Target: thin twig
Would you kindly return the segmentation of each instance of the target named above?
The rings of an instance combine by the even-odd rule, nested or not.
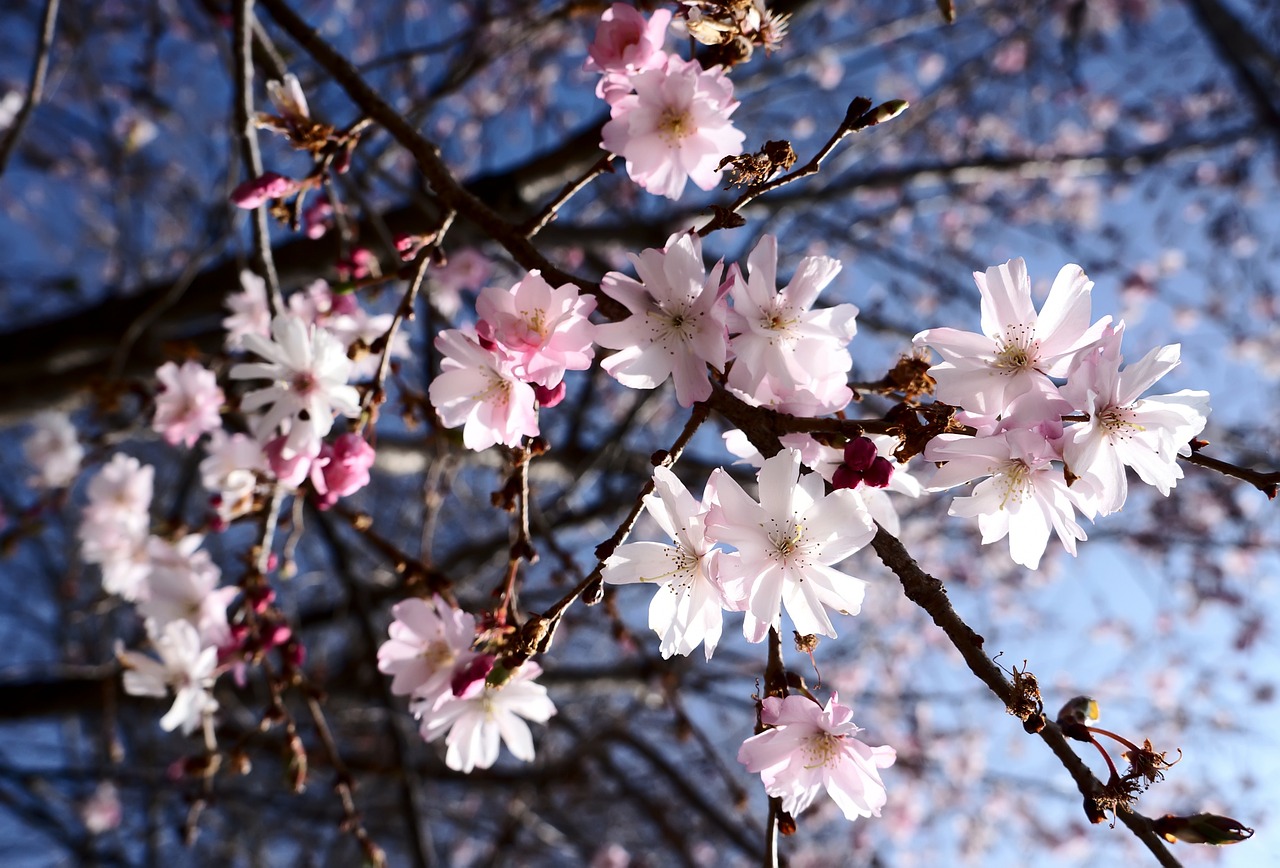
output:
[[[1275,500],[1280,489],[1280,471],[1259,471],[1238,466],[1204,454],[1199,451],[1198,441],[1193,441],[1191,456],[1180,456],[1185,462],[1219,472],[1229,477],[1235,478],[1249,483],[1262,492],[1271,500]]]
[[[366,394],[364,407],[356,427],[358,433],[362,433],[367,424],[371,422],[377,406],[385,401],[385,382],[390,369],[390,362],[395,338],[402,323],[413,318],[417,298],[419,294],[432,258],[429,250],[424,250],[420,255],[414,275],[404,296],[394,315],[388,330],[382,339],[384,343],[382,357],[372,385]]]
[[[252,53],[255,20],[253,12],[254,0],[238,0],[234,4],[233,16],[234,26],[233,60],[235,68],[235,125],[239,141],[242,161],[251,178],[260,177],[264,172],[257,136],[253,97],[254,66]],[[265,203],[252,210],[253,264],[267,284],[269,301],[273,315],[278,315],[285,310],[284,300],[271,249],[267,207]]]
[[[18,140],[30,114],[42,98],[56,27],[56,23],[59,7],[59,0],[47,0],[41,24],[39,41],[32,67],[27,96],[0,146],[0,176],[4,172],[9,157]]]
[[[527,222],[523,228],[523,233],[526,238],[532,238],[551,222],[565,203],[584,188],[599,175],[611,170],[611,165],[616,156],[611,153],[602,157],[580,177],[567,183],[539,214]]]

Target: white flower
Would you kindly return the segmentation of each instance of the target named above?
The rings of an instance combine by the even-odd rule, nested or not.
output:
[[[331,430],[335,411],[352,418],[360,413],[358,390],[346,384],[352,366],[340,341],[325,329],[309,325],[294,315],[280,315],[272,321],[272,341],[251,333],[243,337],[244,348],[268,360],[264,363],[240,363],[231,368],[230,377],[237,379],[265,379],[273,381],[272,385],[249,392],[241,400],[241,409],[249,413],[267,407],[266,413],[256,426],[256,433],[260,441],[268,440],[282,425],[288,427],[288,448],[300,451],[309,438],[323,438]]]
[[[82,557],[86,562],[101,564],[104,590],[132,601],[146,594],[145,578],[149,568],[146,546],[150,525],[149,512],[153,489],[154,468],[122,453],[117,453],[87,485],[88,503],[83,512],[83,521],[79,530]]]
[[[771,627],[778,628],[783,605],[800,634],[837,635],[825,611],[826,606],[847,614],[858,614],[866,583],[831,567],[868,543],[876,531],[861,499],[848,488],[823,496],[824,482],[817,474],[800,475],[800,453],[788,448],[765,461],[758,475],[760,500],[757,504],[733,479],[719,469],[713,475],[718,501],[709,518],[709,533],[718,541],[734,546],[738,552],[721,557],[720,572],[728,597],[745,600],[744,634],[750,642],[762,642]]]
[[[603,346],[621,350],[603,361],[603,369],[628,388],[653,389],[673,377],[678,401],[684,407],[710,397],[711,389],[706,370],[707,363],[722,371],[727,357],[726,307],[719,292],[720,263],[707,274],[702,258],[701,242],[696,235],[686,233],[672,236],[663,250],[647,249],[639,255],[630,255],[640,280],[615,272],[606,274],[600,286],[605,293],[623,304],[631,315],[624,320],[596,327],[596,341]]]
[[[231,310],[231,314],[221,322],[227,333],[224,345],[229,349],[238,349],[242,346],[244,337],[251,334],[266,337],[270,335],[271,317],[265,281],[251,271],[244,270],[239,273],[242,290],[227,297],[226,306]]]
[[[425,741],[432,741],[448,729],[446,763],[452,769],[466,773],[476,768],[490,768],[498,757],[500,739],[517,759],[528,762],[535,756],[532,734],[525,720],[545,723],[556,711],[543,686],[532,681],[542,672],[538,664],[527,662],[509,676],[501,686],[495,687],[482,680],[475,681],[465,697],[446,697],[436,708],[423,710],[421,733]]]
[[[197,628],[203,644],[218,647],[230,644],[230,630],[227,618],[227,608],[240,591],[234,586],[219,588],[220,570],[206,551],[199,549],[204,537],[191,533],[174,544],[153,535],[148,541],[147,547],[150,569],[146,578],[147,592],[138,602],[138,611],[145,617],[154,620],[157,632],[173,621],[185,620]]]
[[[23,442],[24,453],[29,463],[37,469],[38,473],[28,479],[32,486],[49,489],[65,488],[75,480],[84,456],[84,447],[79,443],[75,427],[66,413],[47,411],[36,414],[32,420],[33,430]]]
[[[248,512],[252,506],[252,500],[259,474],[267,471],[267,462],[261,444],[244,434],[238,433],[228,435],[223,429],[214,431],[206,447],[208,454],[199,465],[203,487],[218,497],[218,515],[226,522]]]
[[[705,644],[705,658],[710,660],[722,631],[723,595],[718,582],[718,552],[706,535],[705,519],[716,494],[709,482],[700,505],[668,467],[658,467],[655,471],[655,493],[645,497],[645,508],[675,544],[641,542],[622,545],[605,561],[602,579],[612,584],[651,582],[660,585],[652,599],[649,612],[649,625],[661,638],[661,654],[666,659],[674,654],[687,655],[700,644]]]
[[[218,704],[211,694],[217,662],[217,650],[213,647],[203,647],[197,629],[184,619],[168,623],[158,635],[153,635],[152,640],[161,661],[136,652],[123,650],[117,645],[117,657],[126,670],[123,679],[125,691],[131,695],[163,697],[171,690],[175,695],[173,706],[160,720],[161,728],[169,732],[180,727],[187,735],[200,725],[204,715],[217,709]]]

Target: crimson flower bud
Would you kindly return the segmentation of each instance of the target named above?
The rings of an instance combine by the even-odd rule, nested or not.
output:
[[[233,190],[229,200],[238,207],[250,210],[254,209],[272,200],[286,197],[297,191],[299,186],[296,180],[272,172],[267,172],[262,175],[242,183]]]
[[[877,449],[873,441],[866,437],[859,437],[849,441],[844,450],[844,463],[849,466],[852,470],[865,471],[871,467],[878,454]]]

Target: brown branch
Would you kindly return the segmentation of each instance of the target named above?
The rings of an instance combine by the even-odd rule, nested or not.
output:
[[[1191,444],[1192,451],[1190,456],[1178,456],[1183,460],[1191,464],[1213,470],[1229,477],[1235,478],[1249,483],[1262,492],[1271,500],[1275,500],[1280,492],[1280,471],[1259,471],[1243,467],[1206,455],[1198,450],[1209,444],[1204,441],[1195,440]]]
[[[4,172],[9,158],[33,109],[42,99],[56,26],[56,21],[59,8],[59,0],[46,0],[35,57],[33,61],[27,96],[0,146],[0,176]]]
[[[616,155],[607,153],[579,177],[568,182],[544,208],[539,214],[527,221],[522,230],[526,238],[532,238],[550,223],[556,216],[561,207],[571,198],[583,189],[594,179],[605,172],[612,171],[611,165]]]

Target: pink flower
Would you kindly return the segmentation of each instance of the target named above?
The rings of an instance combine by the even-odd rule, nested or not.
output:
[[[589,57],[583,67],[589,72],[635,72],[662,66],[667,57],[662,49],[666,32],[672,18],[672,11],[665,9],[656,10],[648,21],[632,5],[616,3],[603,13],[594,41],[589,49]]]
[[[889,746],[872,747],[853,737],[863,730],[852,724],[852,709],[839,703],[834,693],[825,707],[803,696],[767,697],[762,702],[761,722],[770,728],[745,740],[737,758],[751,772],[760,774],[767,793],[782,800],[782,809],[793,816],[810,806],[819,789],[825,788],[847,819],[877,816],[887,801],[887,793],[878,771],[894,764],[897,752]]]
[[[409,598],[392,607],[393,620],[388,629],[390,638],[380,646],[377,654],[379,671],[393,676],[391,689],[394,694],[415,696],[415,700],[430,708],[451,691],[451,684],[455,671],[469,663],[476,655],[470,650],[475,638],[475,618],[469,614],[446,603],[442,598],[436,596],[429,600]]]
[[[981,335],[950,328],[929,329],[914,336],[916,346],[930,345],[943,356],[943,362],[930,368],[930,374],[937,380],[936,395],[941,400],[981,415],[1004,415],[1015,399],[1022,399],[1027,417],[1046,415],[1044,406],[1062,403],[1050,377],[1065,377],[1078,353],[1097,342],[1110,317],[1090,325],[1090,293],[1093,285],[1078,265],[1065,265],[1056,277],[1041,312],[1036,312],[1031,301],[1031,285],[1024,260],[1018,258],[974,276],[981,294]]]
[[[203,645],[216,647],[228,644],[231,638],[226,609],[240,591],[235,585],[218,587],[221,574],[208,552],[200,549],[203,537],[193,533],[172,544],[157,536],[150,537],[146,546],[151,567],[146,580],[147,592],[138,602],[138,610],[144,617],[155,620],[154,630],[158,631],[174,620],[186,620],[197,628]]]
[[[250,210],[257,208],[273,200],[287,197],[296,192],[300,186],[298,181],[272,172],[267,172],[262,175],[244,182],[235,188],[230,195],[230,201],[239,208]]]
[[[241,291],[229,295],[226,300],[226,306],[231,310],[231,315],[224,319],[222,324],[227,333],[224,345],[229,349],[237,349],[241,347],[244,336],[252,334],[266,338],[270,335],[271,317],[265,282],[262,278],[250,271],[244,269],[240,274]]]
[[[213,431],[206,448],[208,455],[199,465],[203,487],[218,498],[218,515],[224,521],[229,521],[248,512],[251,508],[259,472],[265,472],[268,467],[261,445],[243,433],[228,434],[221,429]]]
[[[672,236],[663,250],[650,249],[630,257],[639,276],[639,281],[617,272],[606,273],[601,285],[603,292],[625,305],[632,315],[623,321],[597,326],[596,339],[601,346],[622,350],[603,361],[603,369],[628,388],[653,389],[673,377],[678,402],[686,407],[711,396],[706,364],[723,370],[727,356],[726,308],[720,292],[720,263],[707,275],[702,257],[701,244],[697,236],[687,233]]]
[[[375,450],[362,436],[352,433],[346,433],[337,438],[331,447],[327,442],[321,446],[320,457],[325,460],[321,468],[321,483],[315,486],[321,495],[318,506],[322,510],[329,509],[339,498],[348,496],[368,484],[370,480],[369,471],[375,460]]]
[[[539,433],[534,389],[515,374],[512,363],[503,352],[486,349],[474,338],[459,330],[451,329],[439,333],[434,344],[443,355],[441,374],[434,379],[429,388],[429,397],[445,427],[452,428],[462,426],[464,446],[479,452],[495,444],[518,446],[524,436],[534,437]]]
[[[153,492],[154,468],[122,453],[117,453],[87,485],[88,502],[83,513],[84,520],[79,530],[82,557],[86,562],[101,564],[105,591],[135,601],[146,594],[146,577],[150,568],[146,548],[150,525],[149,511]]]
[[[448,260],[443,266],[427,273],[432,288],[431,300],[444,316],[452,319],[460,309],[462,291],[477,291],[489,278],[493,271],[493,265],[484,255],[474,248],[463,248],[449,254]]]
[[[126,693],[133,695],[162,697],[172,690],[175,695],[173,705],[160,721],[161,728],[169,732],[180,727],[188,735],[200,725],[205,715],[212,714],[219,706],[211,694],[217,667],[217,648],[203,645],[195,627],[185,620],[169,622],[161,631],[149,631],[160,660],[117,647],[116,655],[124,669],[123,682]]]
[[[581,296],[573,284],[552,288],[535,269],[508,291],[493,286],[483,290],[476,302],[478,336],[482,339],[501,344],[511,360],[514,372],[524,380],[551,389],[559,384],[567,370],[586,370],[594,357],[592,342],[596,328],[587,318],[597,305],[594,298]]]
[[[85,450],[79,441],[75,427],[66,413],[46,411],[35,414],[32,420],[33,430],[23,442],[24,454],[30,464],[36,468],[37,474],[29,478],[29,485],[49,489],[65,488],[73,482],[78,474]]]
[[[156,405],[152,428],[160,433],[171,446],[181,444],[189,448],[205,433],[221,428],[220,410],[225,398],[213,372],[194,362],[188,360],[180,367],[172,362],[166,362],[155,373],[161,387],[155,398]]]
[[[279,435],[266,443],[261,449],[268,467],[280,484],[290,488],[298,488],[312,473],[313,464],[321,457],[322,441],[317,437],[310,437],[302,440],[295,446],[290,446],[288,435]]]
[[[739,104],[733,99],[733,86],[720,69],[704,70],[698,63],[671,56],[664,67],[635,73],[630,79],[636,93],[620,97],[611,105],[611,119],[603,129],[602,148],[625,158],[629,176],[647,191],[673,199],[679,198],[688,179],[703,190],[711,190],[719,181],[720,171],[716,168],[723,156],[739,154],[745,137],[728,119]]]

